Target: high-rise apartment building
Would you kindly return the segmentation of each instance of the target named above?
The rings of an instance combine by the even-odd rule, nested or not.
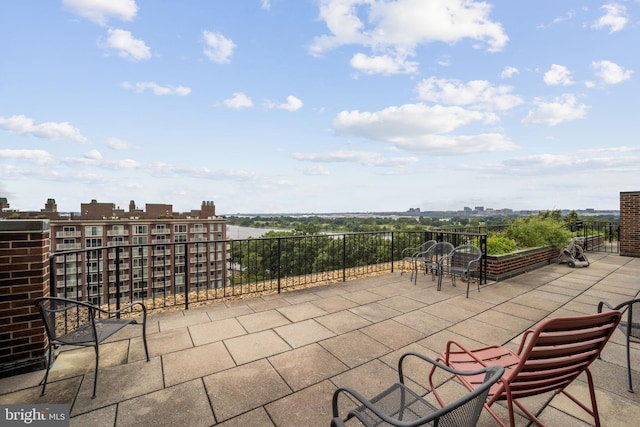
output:
[[[136,208],[134,201],[130,202],[128,212],[118,208],[112,203],[82,203],[80,213],[63,216],[57,212],[55,200],[49,199],[43,211],[36,213],[50,217],[52,264],[56,295],[87,300],[95,304],[114,303],[119,292],[121,302],[151,298],[166,298],[184,295],[185,291],[205,291],[223,287],[227,279],[226,262],[226,220],[216,215],[214,202],[204,201],[200,209],[182,213],[173,212],[172,204],[147,204],[144,210]],[[19,213],[21,217],[35,217],[34,213]]]

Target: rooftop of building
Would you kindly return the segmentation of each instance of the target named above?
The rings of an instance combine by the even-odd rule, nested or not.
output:
[[[563,264],[553,264],[502,282],[491,283],[465,297],[466,286],[452,287],[448,281],[439,292],[429,276],[421,276],[415,286],[406,275],[394,273],[284,293],[226,301],[185,310],[151,313],[148,324],[148,337],[151,360],[146,363],[139,329],[124,330],[102,347],[97,398],[91,399],[94,357],[92,349],[70,350],[60,355],[52,370],[46,396],[40,397],[42,371],[0,379],[0,404],[69,404],[72,426],[155,426],[172,425],[207,426],[328,426],[331,419],[331,397],[337,386],[350,386],[371,397],[397,378],[397,361],[402,352],[415,351],[434,358],[443,352],[447,340],[455,339],[469,346],[500,344],[516,349],[523,332],[546,318],[595,313],[601,299],[614,304],[636,297],[640,291],[640,258],[598,253],[589,255],[590,267],[572,269]],[[632,425],[640,416],[640,394],[627,392],[624,335],[618,330],[592,367],[602,425]],[[548,425],[592,426],[592,420],[560,395],[544,410],[540,419]],[[633,380],[640,387],[640,345],[632,348]],[[589,400],[585,378],[580,378],[569,387],[572,392]],[[485,412],[478,425],[485,426],[496,424]],[[531,397],[533,407],[543,400]],[[517,426],[527,424],[523,418],[518,418]]]

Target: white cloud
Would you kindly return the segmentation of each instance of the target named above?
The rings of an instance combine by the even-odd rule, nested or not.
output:
[[[441,55],[436,61],[437,64],[443,67],[446,67],[451,66],[452,60],[451,62],[451,57],[448,55]],[[417,68],[417,63],[415,63],[416,65]]]
[[[473,122],[491,122],[495,120],[495,115],[478,111],[468,110],[458,106],[428,106],[422,103],[403,105],[399,107],[391,107],[375,112],[343,111],[337,115],[334,121],[334,128],[339,133],[390,143],[399,148],[408,150],[425,151],[442,154],[471,153],[489,151],[499,151],[512,149],[516,146],[502,135],[493,133],[465,136],[443,135]]]
[[[548,85],[552,86],[557,85],[564,85],[562,86],[570,85],[575,83],[571,77],[571,72],[565,66],[556,64],[552,64],[550,69],[544,74],[544,82]]]
[[[282,109],[293,112],[298,110],[302,108],[303,106],[303,102],[298,98],[294,96],[291,95],[287,97],[287,102],[283,104],[279,104],[277,108]]]
[[[623,29],[628,22],[627,11],[625,6],[615,3],[610,3],[599,7],[606,13],[601,17],[599,18],[597,22],[592,25],[592,28],[600,29],[603,28],[609,28],[609,33],[617,32]]]
[[[78,129],[73,127],[67,122],[45,122],[34,126],[33,120],[23,115],[16,115],[6,119],[0,116],[0,128],[19,134],[29,134],[41,138],[53,140],[67,140],[80,143],[87,143],[88,139],[82,135]]]
[[[271,4],[270,5],[270,0],[261,0],[261,5],[262,9],[269,10],[270,10]]]
[[[231,39],[227,38],[220,33],[205,30],[203,33],[205,45],[204,54],[212,61],[218,63],[229,63],[234,49],[236,46]]]
[[[330,171],[324,167],[320,165],[314,165],[309,167],[301,168],[300,170],[304,175],[315,176],[326,176],[330,175]]]
[[[253,103],[250,97],[249,98],[246,94],[239,92],[234,93],[232,98],[224,100],[223,103],[228,108],[236,109],[252,107]]]
[[[68,8],[71,12],[81,16],[99,25],[106,25],[110,18],[119,19],[125,21],[130,21],[134,19],[137,13],[137,6],[134,0],[63,0],[64,6]]]
[[[172,86],[170,85],[162,86],[154,82],[141,82],[133,83],[125,82],[121,84],[123,88],[132,90],[137,93],[141,93],[147,89],[151,90],[155,95],[172,95],[185,96],[192,92],[190,88],[183,86]]]
[[[149,166],[135,160],[131,159],[105,160],[97,150],[93,150],[84,154],[83,158],[67,158],[62,160],[63,163],[71,167],[85,166],[94,167],[98,167],[103,169],[116,171],[123,170],[132,170],[136,171]]]
[[[452,105],[468,106],[475,109],[496,110],[507,110],[516,107],[524,102],[521,97],[511,94],[513,88],[510,86],[502,86],[494,87],[488,81],[482,80],[475,80],[467,82],[466,84],[454,79],[439,79],[432,77],[420,82],[417,87],[418,95],[420,99],[427,101]]]
[[[418,63],[413,61],[407,61],[405,57],[385,55],[379,55],[369,56],[362,53],[357,53],[351,59],[350,64],[353,68],[366,74],[381,74],[385,75],[400,74],[410,74],[417,73],[418,69]]]
[[[106,143],[107,147],[108,147],[114,150],[126,150],[134,148],[127,142],[127,141],[116,138],[109,138]]]
[[[53,159],[51,155],[47,151],[41,150],[26,150],[4,149],[0,149],[0,159],[9,159],[13,161],[18,160],[24,161],[32,163],[39,165],[49,164],[53,163]]]
[[[416,104],[406,104],[398,107],[394,106],[375,112],[343,111],[338,114],[334,120],[334,128],[341,133],[359,135],[370,139],[388,141],[400,140],[406,137],[413,137],[425,134],[442,133],[451,132],[459,127],[475,121],[482,121],[486,116],[481,112],[468,110],[458,107],[428,106],[422,103]]]
[[[116,51],[118,56],[136,61],[144,59],[150,59],[152,55],[150,49],[143,40],[136,39],[132,36],[131,32],[119,29],[108,29],[108,36],[105,43],[100,42],[99,45],[106,49],[112,49]]]
[[[520,73],[518,72],[520,71],[516,68],[511,66],[505,66],[503,70],[500,75],[500,77],[504,79],[506,78],[510,78],[516,74]]]
[[[571,94],[564,94],[555,98],[551,102],[547,102],[542,98],[537,98],[533,101],[537,108],[529,111],[527,115],[522,121],[523,124],[541,124],[551,126],[555,126],[561,123],[586,117],[588,106],[584,104],[578,104],[576,97]]]
[[[103,157],[101,153],[96,149],[94,149],[84,154],[84,157],[88,159],[99,160],[101,160]]]
[[[587,172],[591,175],[601,173],[626,173],[640,170],[640,157],[629,155],[627,150],[619,150],[615,149],[581,150],[568,154],[555,154],[545,153],[508,159],[500,163],[500,167],[493,169],[508,174],[518,174],[539,176],[542,174],[563,175]]]
[[[381,154],[373,152],[342,150],[328,153],[295,153],[291,155],[295,160],[323,163],[358,163],[365,166],[388,167],[402,166],[415,163],[419,160],[417,157],[398,157],[384,158]]]
[[[575,11],[573,10],[569,10],[565,16],[561,16],[557,17],[552,21],[554,25],[555,24],[558,24],[565,21],[571,20],[575,15]]]
[[[617,84],[629,79],[634,71],[630,70],[626,70],[620,66],[608,60],[603,60],[601,61],[596,61],[592,62],[591,67],[596,70],[596,74],[604,84]]]
[[[417,46],[425,43],[438,42],[453,44],[465,39],[470,39],[488,44],[488,51],[499,51],[506,45],[508,38],[501,24],[490,20],[489,16],[491,8],[487,3],[470,0],[433,0],[428,2],[420,0],[382,0],[378,1],[362,0],[320,0],[320,17],[327,26],[329,34],[315,37],[309,48],[310,54],[319,55],[331,49],[346,45],[361,45],[371,48],[373,55],[359,57],[351,63],[372,71],[381,69],[389,73],[394,67],[389,58],[405,58],[413,55]],[[401,72],[405,72],[405,67],[396,67]],[[404,63],[396,59],[395,64]],[[366,15],[366,20],[360,17]]]

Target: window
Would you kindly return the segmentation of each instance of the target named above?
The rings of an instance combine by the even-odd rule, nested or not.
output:
[[[89,248],[90,247],[101,247],[102,245],[102,239],[100,238],[93,238],[89,239],[86,239],[85,243],[85,247]]]
[[[64,226],[63,228],[63,232],[74,232],[76,231],[76,227],[74,226]]]
[[[187,231],[187,225],[185,224],[175,224],[174,227],[174,233],[186,233]]]
[[[174,242],[178,243],[182,243],[187,242],[187,235],[181,234],[174,236]]]
[[[133,236],[132,241],[132,242],[134,245],[141,244],[147,244],[148,242],[148,237],[146,236]]]
[[[134,234],[148,234],[148,226],[146,225],[135,225],[133,231]]]
[[[102,273],[92,273],[87,275],[87,281],[90,283],[99,282],[97,283],[102,282]]]
[[[85,236],[102,236],[103,232],[103,227],[101,226],[86,226],[85,229]]]
[[[146,267],[147,265],[148,260],[145,258],[135,258],[137,259],[133,259],[133,266],[136,267]]]
[[[139,247],[137,248],[133,248],[133,256],[141,256],[145,257],[148,256],[148,247]]]
[[[91,261],[87,262],[87,267],[88,271],[94,272],[102,270],[103,265],[102,261]]]

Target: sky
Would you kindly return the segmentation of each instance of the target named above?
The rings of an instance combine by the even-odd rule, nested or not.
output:
[[[0,197],[6,197],[14,210],[41,210],[49,197],[56,200],[59,212],[79,211],[81,202],[108,202],[126,210],[131,199],[142,209],[146,203],[171,203],[175,211],[197,210],[203,201],[214,201],[218,214],[365,212],[420,210],[461,210],[465,207],[526,210],[577,209],[619,210],[620,192],[640,190],[640,54],[640,0],[595,1],[553,0],[185,0],[3,0],[0,24]]]

